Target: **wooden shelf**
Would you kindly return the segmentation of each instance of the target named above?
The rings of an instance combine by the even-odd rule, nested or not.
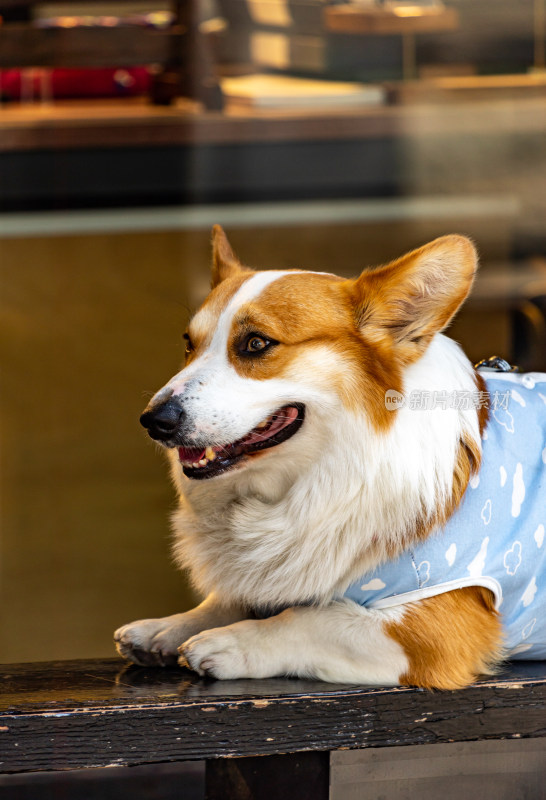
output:
[[[326,7],[323,13],[325,27],[332,32],[359,35],[402,35],[457,30],[459,23],[459,16],[457,10],[450,8],[420,8],[408,9],[400,8],[397,12],[388,9],[363,10],[356,5],[349,4],[345,5],[334,5]]]
[[[144,27],[125,25],[110,28],[103,26],[92,27],[38,28],[26,25],[11,24],[0,28],[0,68],[27,67],[66,67],[71,68],[124,67],[154,63],[165,63],[172,38],[177,35],[176,29],[167,32]]]
[[[45,105],[7,105],[0,108],[0,152],[57,149],[220,145],[283,142],[364,140],[368,139],[455,135],[537,134],[546,132],[546,98],[535,97],[518,100],[485,101],[478,103],[415,104],[330,111],[300,112],[238,112],[228,108],[226,113],[200,111],[195,103],[182,100],[167,108],[153,106],[143,100],[103,101],[68,101]]]

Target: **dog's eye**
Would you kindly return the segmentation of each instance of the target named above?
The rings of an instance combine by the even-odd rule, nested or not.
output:
[[[193,352],[194,348],[188,333],[183,333],[183,337],[186,341],[185,353],[188,355]]]
[[[272,343],[272,341],[260,335],[251,334],[246,340],[242,349],[246,353],[253,354],[262,352],[268,348]]]

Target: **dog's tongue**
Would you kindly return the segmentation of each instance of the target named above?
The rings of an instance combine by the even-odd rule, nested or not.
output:
[[[224,446],[211,446],[211,449],[216,453],[223,451],[227,451],[228,448],[239,448],[237,454],[244,451],[244,448],[253,444],[262,442],[274,436],[281,430],[293,422],[297,417],[299,412],[297,408],[292,406],[286,406],[270,418],[267,426],[260,428],[256,428],[251,431],[244,437],[236,443]],[[204,458],[206,458],[206,448],[178,447],[179,461],[192,463],[196,464]]]
[[[179,447],[178,450],[180,460],[183,461],[195,463],[199,462],[205,455],[205,448],[197,448]]]
[[[274,417],[271,422],[267,427],[265,431],[255,427],[241,442],[243,445],[247,445],[263,441],[270,438],[293,422],[298,417],[298,409],[292,406],[288,406],[281,409]]]

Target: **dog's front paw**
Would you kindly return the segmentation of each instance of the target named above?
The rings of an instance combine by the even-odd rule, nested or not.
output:
[[[232,679],[252,677],[258,677],[251,674],[251,668],[249,655],[245,650],[245,644],[235,629],[239,626],[228,626],[204,631],[188,639],[179,649],[180,655],[179,664],[190,668],[202,676],[206,675],[219,679]]]
[[[114,632],[114,639],[117,650],[121,656],[128,659],[141,666],[176,666],[178,658],[178,647],[191,632],[180,618],[184,615],[176,615],[172,617],[153,619],[139,620],[121,627]]]

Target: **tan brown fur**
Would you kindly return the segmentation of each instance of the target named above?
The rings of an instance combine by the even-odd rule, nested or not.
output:
[[[490,674],[502,658],[502,632],[500,618],[494,607],[494,600],[490,591],[480,586],[472,586],[437,595],[410,606],[400,621],[387,626],[387,633],[402,646],[409,660],[409,668],[406,674],[400,676],[400,682],[405,685],[414,685],[426,688],[455,689],[466,686],[482,674]]]
[[[364,406],[371,422],[377,430],[386,430],[394,421],[394,415],[386,409],[384,400],[387,389],[402,391],[401,368],[420,356],[434,334],[447,324],[470,289],[476,265],[473,247],[464,237],[448,236],[437,240],[384,267],[365,272],[355,281],[346,281],[334,275],[295,272],[267,287],[258,300],[241,308],[233,321],[227,357],[241,376],[259,380],[288,376],[292,365],[305,349],[321,345],[341,355],[345,368],[340,375],[328,377],[339,381],[341,398],[346,406],[356,411]],[[254,273],[241,265],[219,225],[213,228],[213,246],[212,291],[189,329],[196,354],[208,346],[211,331],[223,308],[245,280]],[[258,333],[281,343],[256,360],[241,354],[241,342],[251,333]],[[448,284],[451,302],[440,304],[427,285],[427,274],[441,268],[454,270]],[[426,528],[435,526],[432,520]]]
[[[191,358],[186,361],[188,365],[192,358],[205,350],[209,345],[213,335],[217,321],[229,301],[236,293],[245,281],[249,279],[255,272],[245,269],[241,269],[218,284],[210,293],[195,316],[190,320],[187,331],[192,347]]]
[[[487,389],[484,379],[477,371],[475,374],[475,379],[477,391],[480,392],[482,397],[486,397],[487,401],[480,405],[478,409],[478,419],[480,436],[482,436],[488,422],[490,414],[490,408]]]
[[[244,282],[254,274],[253,270],[243,266],[235,255],[221,226],[215,225],[212,230],[212,248],[211,291],[201,306],[198,312],[190,321],[187,331],[189,343],[186,360],[186,366],[209,345],[219,317],[228,303]]]
[[[349,282],[347,288],[352,297],[358,324],[368,340],[375,341],[388,339],[396,346],[395,355],[403,365],[408,365],[420,357],[430,342],[434,334],[444,329],[470,291],[477,266],[475,250],[469,241],[464,237],[453,235],[439,238],[385,266],[364,272],[355,282]],[[437,280],[440,272],[443,280]]]
[[[301,355],[312,348],[321,346],[340,355],[341,359],[331,359],[332,363],[342,363],[344,368],[334,375],[330,364],[326,380],[339,382],[341,397],[346,406],[356,411],[364,407],[373,425],[379,429],[384,429],[393,423],[394,417],[385,407],[384,397],[387,389],[401,390],[401,375],[388,345],[381,342],[365,342],[355,324],[354,313],[344,287],[345,282],[336,276],[293,273],[276,281],[264,290],[258,301],[242,307],[233,321],[227,357],[241,376],[261,380],[288,376],[292,366]],[[259,333],[280,343],[258,359],[245,357],[240,351],[240,343],[251,333]],[[304,300],[310,293],[311,284],[313,302]]]
[[[244,270],[239,260],[234,253],[232,248],[222,227],[218,225],[214,225],[212,231],[212,255],[211,288],[213,289],[220,283],[228,278],[233,277]]]

